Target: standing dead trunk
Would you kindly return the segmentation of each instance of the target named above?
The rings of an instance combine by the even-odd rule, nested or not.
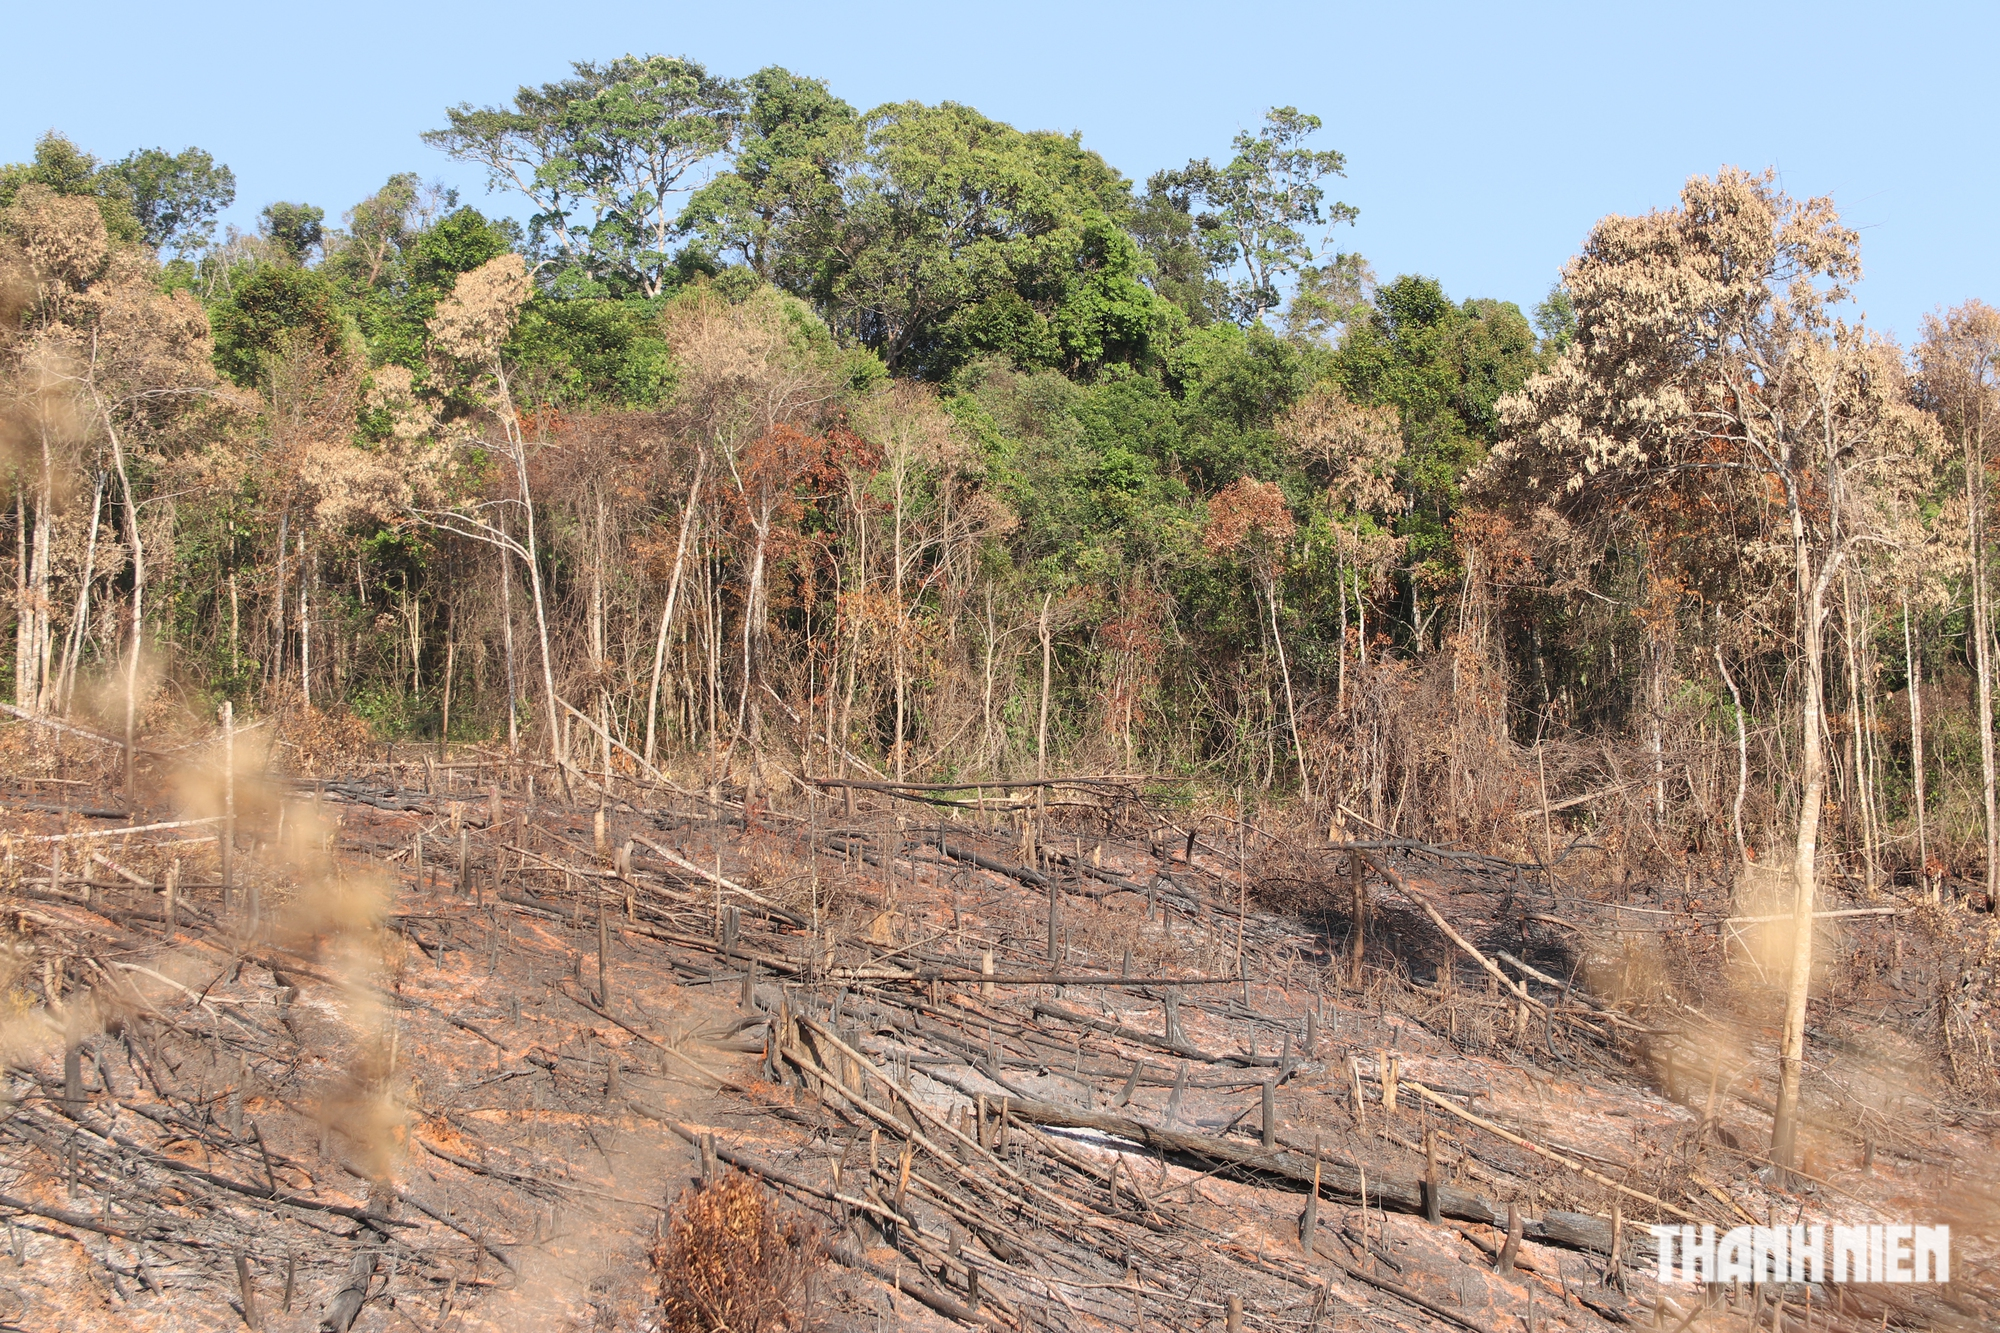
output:
[[[852,619],[852,630],[847,656],[847,680],[841,703],[839,726],[839,772],[844,778],[850,772],[847,746],[852,736],[852,714],[858,688],[858,671],[861,654],[862,617],[858,610]],[[865,527],[865,523],[860,525],[860,558],[856,565],[861,576],[860,595],[857,599],[857,606],[864,605],[867,582]],[[844,795],[848,812],[852,812],[853,794],[850,787]]]
[[[1813,960],[1817,838],[1826,785],[1823,725],[1824,660],[1823,641],[1826,591],[1841,562],[1838,553],[1830,555],[1816,580],[1813,575],[1802,509],[1795,497],[1790,508],[1800,609],[1799,621],[1805,656],[1801,716],[1800,804],[1792,870],[1794,883],[1793,938],[1780,1045],[1780,1071],[1771,1156],[1783,1173],[1795,1163],[1806,1016]]]
[[[738,713],[738,726],[745,729],[754,768],[761,739],[761,664],[764,622],[766,614],[765,594],[767,558],[770,518],[767,513],[762,522],[754,526],[755,537],[747,583],[742,637],[743,651],[743,684]]]
[[[93,385],[92,391],[112,448],[115,471],[120,483],[133,571],[133,586],[130,607],[130,630],[128,658],[125,673],[124,744],[124,788],[127,800],[136,799],[136,730],[139,680],[143,642],[144,597],[146,581],[145,555],[136,497],[132,485],[121,438],[109,408]]]
[[[1358,989],[1362,983],[1366,934],[1366,919],[1365,864],[1359,852],[1350,852],[1347,866],[1350,882],[1351,903],[1350,970],[1350,983]]]
[[[607,664],[604,587],[605,543],[604,537],[605,508],[601,491],[594,496],[594,519],[591,532],[589,624],[590,642],[590,675],[601,680]],[[608,779],[611,753],[608,691],[600,684],[596,699],[591,701],[596,713],[602,774]]]
[[[456,601],[447,602],[446,647],[446,656],[443,676],[439,749],[440,760],[446,757],[447,751],[455,669],[455,652],[456,648],[455,619]]]
[[[891,465],[893,505],[892,534],[892,592],[895,607],[893,655],[892,663],[895,723],[894,756],[897,782],[905,779],[906,728],[905,643],[907,623],[904,596],[905,559],[903,545],[905,506],[904,486],[906,470],[905,460],[898,454]]]
[[[824,743],[827,754],[827,765],[829,773],[844,774],[846,769],[835,748],[834,737],[835,718],[842,658],[840,643],[840,620],[843,595],[841,567],[837,561],[831,566],[834,579],[833,618],[825,636],[828,658],[825,680],[826,696],[826,714],[824,722]]]
[[[1857,602],[1851,579],[1842,576],[1843,643],[1848,679],[1848,719],[1853,748],[1853,761],[1850,766],[1855,802],[1860,815],[1866,885],[1872,892],[1877,878],[1877,856],[1868,743],[1864,722],[1867,692],[1862,661],[1862,641],[1865,631],[1864,616]]]
[[[1042,656],[1040,699],[1037,734],[1037,778],[1046,778],[1047,731],[1051,684],[1052,646],[1049,615],[1053,592],[1046,593],[1039,619],[1039,628]]]
[[[32,693],[23,687],[23,663],[29,661],[32,655],[32,622],[28,607],[29,561],[25,491],[16,489],[16,583],[13,602],[16,613],[16,645],[15,652],[16,674],[16,707],[32,708]]]
[[[715,765],[723,754],[720,742],[722,689],[720,680],[721,642],[723,618],[719,586],[715,576],[715,562],[712,557],[704,562],[704,603],[708,708],[706,737],[710,753],[711,783],[715,781]]]
[[[299,583],[298,607],[300,646],[300,674],[302,701],[308,711],[311,707],[311,650],[309,584],[308,572],[310,568],[306,533],[302,531],[298,538]]]
[[[1358,666],[1365,670],[1368,665],[1368,638],[1366,622],[1366,612],[1367,606],[1358,570],[1355,575],[1355,605],[1357,632]]]
[[[1302,741],[1299,731],[1296,707],[1287,659],[1276,613],[1276,587],[1274,579],[1266,581],[1265,598],[1282,677],[1294,752],[1297,760],[1303,798],[1310,804],[1312,793]]]
[[[705,451],[698,454],[693,480],[683,511],[668,591],[663,606],[656,642],[648,699],[645,762],[650,767],[656,760],[656,728],[659,688],[673,616],[682,578],[692,520],[698,504],[707,455]]]
[[[992,589],[989,583],[985,591],[985,648],[983,670],[983,724],[981,750],[990,760],[993,749],[994,721],[993,700],[995,677],[995,656],[996,644]]]
[[[1339,570],[1336,577],[1338,589],[1338,620],[1336,694],[1336,715],[1345,717],[1347,666],[1346,643],[1348,623],[1346,571]]]
[[[510,755],[518,753],[518,694],[511,603],[512,566],[510,553],[504,545],[496,548],[499,559],[499,577],[501,596],[501,615],[507,698],[508,751]]]
[[[55,707],[66,714],[69,708],[80,658],[88,627],[90,611],[90,592],[95,576],[95,560],[100,530],[105,477],[100,470],[95,479],[91,520],[71,626],[59,671],[58,687],[54,702]],[[234,621],[232,617],[232,660],[235,654]]]
[[[51,706],[51,652],[52,646],[51,545],[55,484],[55,463],[46,429],[41,437],[41,476],[36,500],[32,545],[30,551],[32,573],[29,582],[29,602],[25,618],[30,629],[29,653],[17,663],[17,689],[26,696],[26,706],[40,714]]]
[[[1741,695],[1727,668],[1722,648],[1719,644],[1714,647],[1718,670],[1732,698],[1738,753],[1738,780],[1732,810],[1732,827],[1740,855],[1746,865],[1752,863],[1743,829],[1742,814],[1748,779],[1747,733],[1745,726]]]
[[[568,755],[563,744],[563,730],[558,716],[544,591],[539,569],[539,556],[533,502],[525,459],[525,441],[512,421],[511,404],[509,400],[508,431],[512,438],[516,474],[526,526],[525,562],[528,568],[540,650],[540,659],[550,746],[560,766],[568,766]]]
[[[281,511],[277,539],[276,585],[266,627],[270,643],[265,666],[265,679],[269,685],[281,681],[286,653],[287,637],[285,615],[287,600],[287,559],[289,540],[289,511]]]
[[[45,441],[40,480],[32,511],[27,506],[24,486],[16,491],[17,556],[16,705],[36,714],[44,710],[49,691],[48,668],[50,632],[50,532],[53,479]]]
[[[1653,768],[1653,804],[1655,825],[1664,825],[1667,813],[1666,768],[1664,757],[1664,722],[1667,699],[1667,671],[1668,647],[1663,638],[1649,634],[1648,651],[1648,698],[1649,732],[1648,742]]]
[[[1908,599],[1906,595],[1902,600],[1902,623],[1906,664],[1906,686],[1910,716],[1912,753],[1913,788],[1918,844],[1918,873],[1927,884],[1929,875],[1922,696],[1922,676],[1918,658],[1913,648]]]
[[[1985,846],[1985,882],[1989,899],[2000,894],[2000,820],[1996,820],[1996,762],[1993,720],[1993,677],[1990,587],[1987,567],[1984,462],[1968,441],[1965,463],[1972,604],[1969,631],[1976,674],[1977,724],[1980,745]]]

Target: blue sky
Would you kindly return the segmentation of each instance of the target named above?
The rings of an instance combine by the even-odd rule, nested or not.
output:
[[[449,103],[504,101],[518,84],[563,77],[568,61],[637,52],[685,54],[732,75],[774,63],[825,79],[851,103],[956,99],[1025,128],[1081,130],[1085,142],[1134,179],[1193,156],[1226,154],[1229,137],[1272,105],[1294,104],[1326,119],[1322,142],[1349,155],[1338,194],[1362,212],[1335,244],[1364,253],[1382,277],[1413,271],[1437,276],[1454,296],[1493,296],[1533,306],[1598,216],[1668,205],[1686,175],[1728,165],[1777,168],[1793,194],[1831,194],[1862,235],[1866,276],[1858,303],[1873,325],[1913,339],[1925,311],[1976,295],[2000,304],[2000,256],[1993,243],[2000,160],[1988,87],[2000,16],[1995,6],[1700,3],[1669,5],[1145,5],[727,4],[447,5],[352,0],[331,8],[237,4],[28,6],[7,20],[14,57],[0,86],[0,160],[20,160],[51,126],[107,158],[139,146],[204,146],[237,172],[239,226],[274,198],[321,204],[332,218],[400,169],[458,184],[467,201],[492,209],[481,179],[418,141]]]

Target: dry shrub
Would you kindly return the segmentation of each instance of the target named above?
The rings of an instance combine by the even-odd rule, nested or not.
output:
[[[314,777],[347,773],[373,755],[376,743],[368,722],[341,703],[327,709],[303,704],[294,690],[265,699],[275,720],[278,741],[288,748],[289,764],[302,775]]]
[[[773,1333],[812,1327],[813,1284],[825,1256],[815,1227],[802,1217],[781,1215],[761,1186],[749,1176],[733,1170],[714,1181],[683,1191],[670,1213],[665,1237],[653,1247],[651,1258],[659,1274],[663,1327],[670,1333]]]

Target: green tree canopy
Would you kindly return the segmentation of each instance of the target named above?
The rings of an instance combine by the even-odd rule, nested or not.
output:
[[[155,248],[185,254],[208,244],[214,237],[216,215],[234,202],[236,190],[234,173],[202,149],[190,147],[175,155],[158,148],[139,150],[102,169],[102,176],[122,186],[144,241]]]
[[[690,174],[731,145],[742,98],[738,85],[685,58],[627,55],[606,63],[577,62],[573,79],[517,90],[512,108],[459,106],[447,110],[448,127],[424,134],[426,143],[486,168],[492,187],[515,189],[534,204],[529,236],[539,244],[547,237],[564,257],[597,280],[653,297],[662,293],[673,275],[678,206],[673,197],[692,189]]]
[[[274,246],[283,259],[294,265],[303,265],[325,241],[324,209],[312,205],[283,202],[275,202],[265,207],[260,214],[259,230]]]
[[[298,338],[329,354],[339,353],[347,344],[346,325],[333,284],[319,270],[267,263],[236,284],[233,292],[210,311],[216,367],[241,386],[254,386],[262,375],[267,357],[279,351],[288,338]]]
[[[739,125],[740,141],[730,168],[692,198],[681,220],[682,228],[722,255],[734,255],[760,277],[798,291],[812,287],[820,243],[832,239],[823,226],[840,215],[844,179],[857,163],[863,143],[862,118],[852,106],[829,91],[825,83],[770,66],[746,80],[747,106]]]
[[[743,252],[755,251],[772,280],[813,303],[837,332],[875,350],[895,372],[941,379],[984,352],[1003,351],[1019,363],[1088,373],[1104,363],[1142,359],[1172,312],[1140,282],[1141,254],[1122,224],[1131,210],[1129,183],[1071,135],[1022,132],[959,104],[892,103],[868,114],[855,134],[840,107],[820,101],[816,92],[772,77],[765,85],[770,113],[778,100],[806,98],[819,108],[812,129],[794,134],[751,133],[739,168],[714,186],[699,223]]]
[[[1404,433],[1403,480],[1412,505],[1403,522],[1416,558],[1449,559],[1451,544],[1446,525],[1458,506],[1461,484],[1498,438],[1497,401],[1520,388],[1538,365],[1537,339],[1525,316],[1513,303],[1483,300],[1454,303],[1435,279],[1405,274],[1375,292],[1373,314],[1353,326],[1335,359],[1334,376],[1349,396],[1359,402],[1395,407]]]
[[[1220,168],[1206,158],[1191,160],[1182,170],[1160,173],[1150,180],[1147,214],[1157,228],[1155,244],[1167,264],[1168,281],[1187,298],[1193,259],[1207,261],[1209,283],[1199,287],[1199,306],[1211,309],[1220,299],[1240,322],[1256,322],[1283,303],[1281,283],[1310,269],[1316,256],[1308,231],[1353,221],[1359,211],[1343,202],[1326,203],[1324,179],[1344,174],[1345,159],[1341,152],[1308,148],[1305,141],[1322,127],[1321,119],[1291,106],[1269,109],[1260,132],[1240,131],[1231,143],[1236,155]],[[1208,205],[1206,212],[1194,212],[1196,202]]]

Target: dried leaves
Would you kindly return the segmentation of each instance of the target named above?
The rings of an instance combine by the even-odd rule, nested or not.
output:
[[[16,238],[39,286],[46,292],[57,289],[82,287],[98,274],[109,251],[109,239],[94,197],[59,195],[45,185],[36,183],[22,186],[12,207],[6,210],[5,229]]]
[[[343,357],[330,355],[309,339],[294,339],[272,363],[268,387],[267,444],[258,461],[260,491],[282,509],[304,508],[322,530],[333,530],[362,517],[386,519],[394,515],[408,497],[408,483],[394,454],[357,447],[353,442],[356,413],[362,399],[360,368]]]
[[[1337,505],[1356,512],[1382,513],[1401,507],[1396,488],[1396,469],[1404,451],[1399,419],[1395,407],[1358,405],[1332,384],[1321,384],[1281,415],[1275,423],[1279,436],[1305,459]]]
[[[1552,584],[1596,565],[1608,550],[1641,542],[1652,580],[1686,588],[1694,601],[1749,609],[1752,620],[1782,619],[1793,563],[1790,509],[1811,529],[1811,542],[1863,540],[1879,551],[1921,540],[1911,503],[1935,470],[1939,443],[1934,424],[1910,405],[1906,375],[1894,346],[1830,313],[1858,272],[1858,239],[1823,198],[1798,202],[1777,189],[1773,176],[1729,170],[1688,181],[1678,209],[1601,221],[1564,275],[1577,315],[1576,337],[1560,356],[1499,407],[1506,436],[1472,480],[1474,496],[1532,518],[1534,529],[1583,540],[1542,554]]]
[[[746,1174],[732,1172],[683,1193],[672,1209],[665,1237],[653,1248],[652,1259],[659,1274],[663,1324],[670,1333],[772,1333],[812,1326],[811,1285],[825,1258],[815,1228],[799,1217],[781,1217],[760,1185]]]
[[[1281,489],[1276,483],[1262,482],[1245,476],[1227,486],[1209,501],[1209,517],[1203,536],[1204,546],[1212,553],[1236,552],[1252,545],[1259,539],[1279,548],[1291,537],[1296,527]]]
[[[494,360],[513,327],[520,309],[531,293],[525,263],[519,254],[506,253],[457,278],[451,293],[441,301],[428,325],[435,348],[451,358],[483,367]]]

